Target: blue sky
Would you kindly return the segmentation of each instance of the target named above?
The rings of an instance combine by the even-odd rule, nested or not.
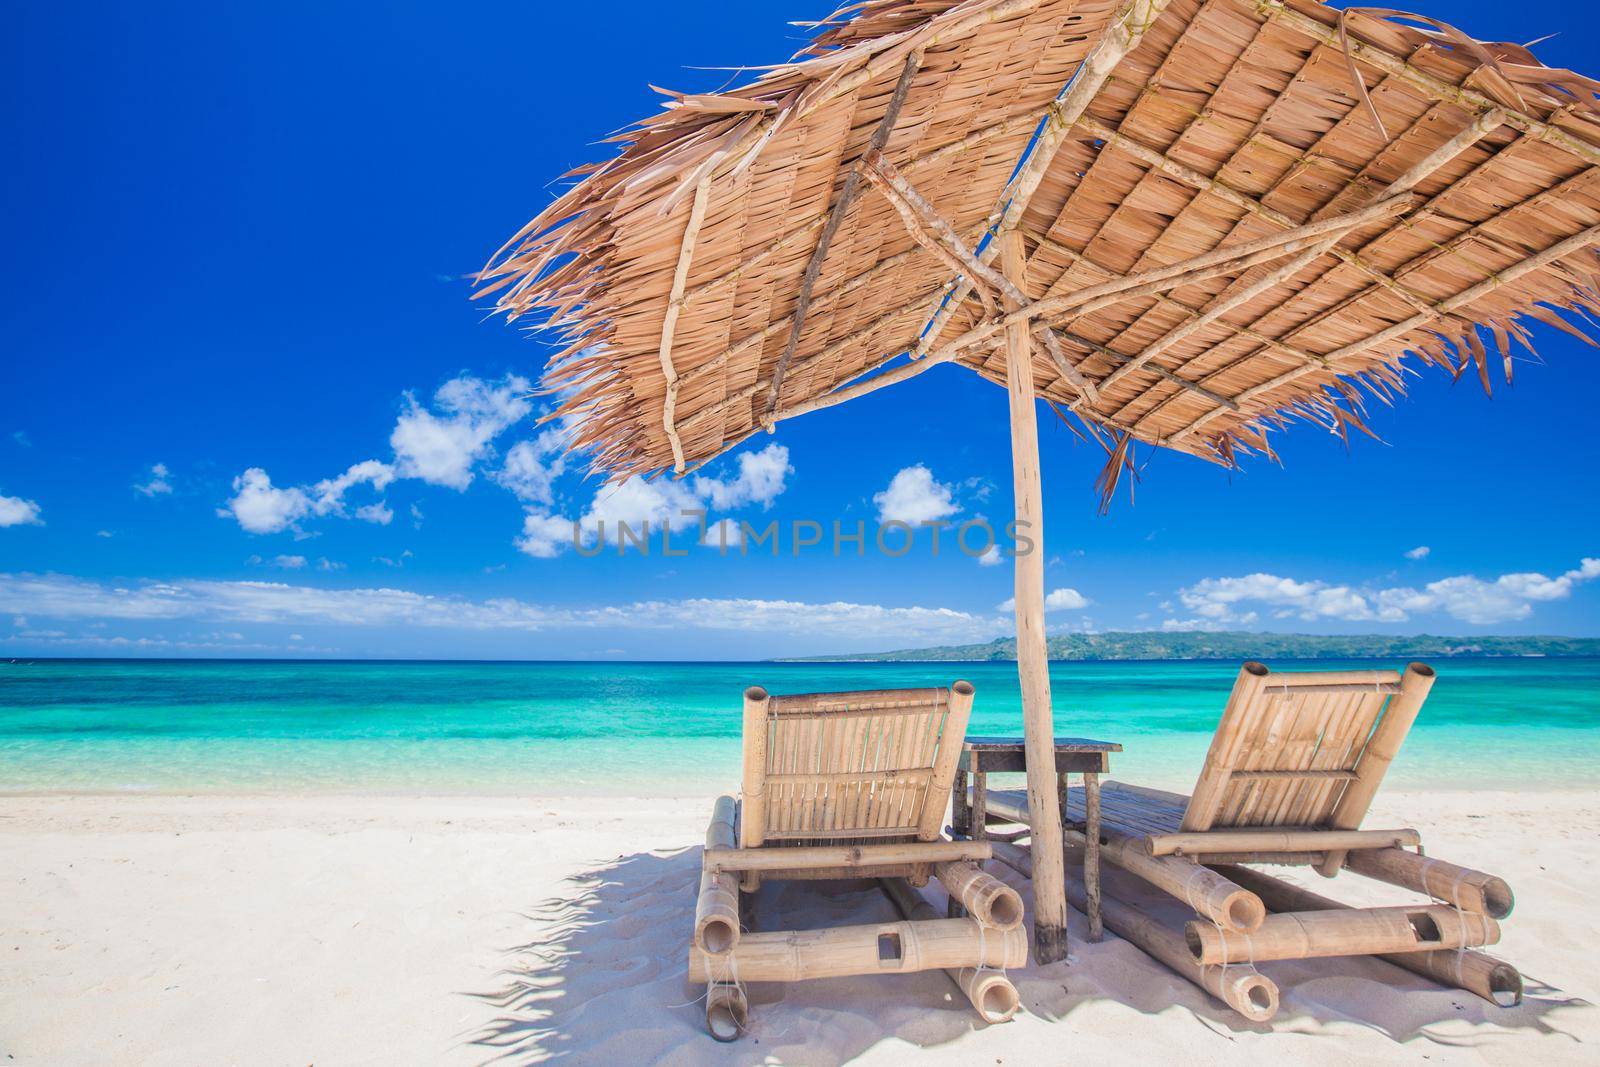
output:
[[[554,177],[605,152],[598,139],[658,106],[646,84],[713,89],[728,75],[688,67],[778,61],[798,46],[790,21],[827,12],[785,3],[658,5],[168,5],[18,6],[0,51],[0,119],[7,142],[22,148],[4,172],[0,387],[0,654],[738,658],[981,640],[1006,632],[1011,570],[920,539],[904,557],[789,553],[787,526],[797,519],[874,525],[885,514],[1003,522],[1011,510],[1005,394],[954,366],[791,423],[688,482],[612,498],[574,462],[554,471],[522,382],[536,380],[548,349],[468,303],[465,275],[549,199]],[[1600,550],[1592,405],[1600,380],[1595,350],[1541,328],[1544,360],[1489,397],[1429,371],[1396,409],[1375,408],[1370,424],[1385,440],[1342,442],[1308,426],[1279,437],[1283,468],[1259,460],[1232,474],[1180,455],[1151,455],[1136,498],[1098,516],[1092,482],[1102,459],[1046,416],[1041,432],[1054,629],[1208,626],[1323,632],[1600,634]],[[688,501],[735,519],[785,525],[784,555],[725,556],[700,546],[671,558],[558,551],[526,517],[640,513]],[[1537,49],[1546,62],[1585,69],[1600,17],[1582,5],[1535,0],[1517,5],[1415,3],[1485,39],[1559,35]]]

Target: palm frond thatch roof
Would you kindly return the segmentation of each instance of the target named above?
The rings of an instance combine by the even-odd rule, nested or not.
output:
[[[1508,377],[1531,318],[1578,333],[1566,317],[1600,309],[1600,82],[1543,66],[1522,46],[1480,43],[1445,25],[1375,8],[1341,13],[1314,0],[867,0],[832,15],[803,52],[727,93],[670,96],[663,112],[618,135],[620,154],[575,173],[579,180],[509,242],[480,277],[479,294],[564,342],[544,378],[579,418],[574,443],[613,476],[692,469],[772,424],[952,361],[1004,385],[1003,316],[1027,317],[1038,395],[1087,423],[1121,464],[1133,439],[1231,464],[1243,451],[1270,451],[1267,430],[1295,418],[1358,428],[1364,397],[1402,391],[1405,355],[1489,382],[1492,366]],[[993,234],[1011,226],[1023,235],[1022,285],[997,274]]]

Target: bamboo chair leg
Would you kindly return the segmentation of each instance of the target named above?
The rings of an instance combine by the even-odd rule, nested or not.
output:
[[[757,931],[757,893],[741,891],[739,895],[739,917],[741,930],[752,932]]]
[[[956,985],[986,1022],[995,1023],[1009,1021],[1020,1007],[1020,998],[1012,982],[1000,971],[969,968],[947,968],[944,972]],[[937,911],[903,879],[878,879],[880,887],[906,920],[937,919]]]
[[[718,873],[707,870],[703,871],[696,911],[694,942],[700,949],[713,954],[727,953],[737,944],[740,932],[738,878],[730,872]],[[722,796],[715,804],[705,841],[708,848],[729,848],[733,846],[735,801],[732,796]]]
[[[1274,982],[1250,968],[1200,965],[1188,951],[1182,934],[1163,925],[1137,909],[1108,896],[1101,900],[1105,923],[1117,934],[1251,1021],[1262,1022],[1272,1019],[1279,1008],[1279,992]],[[1027,877],[1032,877],[1033,863],[1030,851],[1014,844],[996,844],[995,858]],[[1081,882],[1068,877],[1065,884],[1068,900],[1081,911],[1087,907],[1087,893]]]
[[[937,863],[933,865],[933,874],[947,891],[949,898],[962,904],[964,913],[969,914],[984,926],[1004,930],[1015,928],[1021,924],[1024,914],[1021,897],[1014,889],[985,872],[975,863],[965,861]]]
[[[973,812],[968,796],[968,773],[958,767],[953,778],[951,815],[952,813],[952,836],[958,840],[971,838]],[[959,918],[965,916],[966,912],[957,897],[951,895],[947,902],[947,918]]]
[[[1100,875],[1100,853],[1101,821],[1099,779],[1098,774],[1087,773],[1083,775],[1085,802],[1086,830],[1083,868],[1090,941],[1098,943],[1103,939],[1102,893]]]
[[[1344,862],[1345,870],[1444,900],[1467,911],[1485,914],[1494,919],[1503,919],[1510,915],[1514,905],[1514,894],[1503,879],[1441,860],[1396,848],[1353,851]]]
[[[1173,857],[1152,857],[1145,853],[1139,840],[1108,829],[1102,829],[1099,857],[1139,877],[1187,904],[1200,914],[1232,932],[1249,933],[1259,928],[1266,916],[1266,909],[1258,897],[1203,866]],[[1069,843],[1081,843],[1087,850],[1087,840],[1084,834],[1070,829],[1064,836]]]
[[[1379,954],[1378,958],[1449,987],[1460,988],[1498,1006],[1512,1006],[1522,1002],[1523,984],[1520,972],[1509,963],[1472,949]],[[1351,909],[1351,905],[1345,904],[1255,870],[1234,866],[1223,866],[1220,873],[1256,892],[1271,909],[1282,912]]]
[[[725,982],[712,982],[707,985],[706,1004],[706,1021],[708,1032],[718,1042],[731,1042],[737,1039],[748,1027],[748,1002],[744,992],[737,984]]]
[[[831,927],[801,931],[783,931],[745,935],[729,956],[715,957],[696,949],[690,950],[689,975],[693,981],[708,982],[737,975],[741,981],[787,982],[852,975],[902,973],[949,968],[999,969],[1026,965],[1028,957],[1028,935],[1021,926],[1007,931],[985,928],[972,919],[937,919]]]
[[[1497,943],[1501,932],[1493,919],[1440,905],[1286,912],[1270,915],[1258,930],[1248,935],[1231,935],[1202,919],[1185,924],[1185,938],[1197,962],[1208,965],[1239,964],[1272,960],[1389,954],[1461,949]]]

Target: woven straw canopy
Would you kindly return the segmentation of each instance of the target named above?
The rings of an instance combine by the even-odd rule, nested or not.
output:
[[[828,18],[808,49],[744,87],[712,95],[669,94],[666,110],[618,136],[620,155],[576,172],[581,179],[509,241],[481,276],[479,293],[563,341],[544,378],[577,421],[573,443],[613,476],[691,469],[778,422],[954,361],[1004,385],[1006,318],[1027,323],[1036,394],[1089,427],[1121,470],[1134,438],[1230,465],[1244,451],[1270,452],[1266,431],[1294,417],[1359,428],[1363,401],[1402,389],[1405,355],[1489,382],[1492,362],[1508,377],[1529,317],[1578,333],[1566,318],[1600,306],[1600,83],[1540,65],[1524,47],[1481,43],[1441,24],[1374,8],[1341,14],[1312,0],[867,0]],[[1002,272],[996,234],[1021,233],[1021,268]]]

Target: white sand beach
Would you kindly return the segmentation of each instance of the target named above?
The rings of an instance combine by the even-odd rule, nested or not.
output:
[[[1524,1005],[1504,1010],[1372,960],[1338,959],[1261,965],[1282,987],[1282,1010],[1270,1025],[1250,1025],[1114,935],[1090,945],[1078,913],[1072,913],[1073,962],[1014,973],[1025,1009],[1013,1023],[983,1027],[943,973],[751,986],[752,1032],[735,1045],[713,1044],[684,971],[708,798],[563,800],[336,796],[43,796],[0,799],[0,1055],[17,1064],[210,1064],[517,1063],[822,1064],[951,1063],[1184,1062],[1593,1064],[1600,1055],[1600,921],[1592,900],[1600,866],[1600,804],[1591,793],[1383,794],[1373,818],[1420,828],[1433,851],[1504,875],[1519,898],[1496,953],[1520,967],[1528,986]],[[798,926],[889,918],[889,905],[875,889],[791,884],[764,889],[762,916]],[[1387,895],[1354,876],[1329,884],[1317,887],[1355,902]]]

